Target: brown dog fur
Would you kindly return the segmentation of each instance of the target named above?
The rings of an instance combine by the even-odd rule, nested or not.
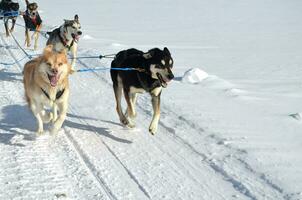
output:
[[[68,106],[69,90],[69,85],[68,76],[71,70],[71,66],[68,62],[67,56],[65,51],[60,52],[58,53],[53,51],[53,45],[48,45],[41,56],[26,63],[24,69],[24,79],[23,77],[25,92],[26,99],[31,110],[37,120],[38,127],[37,131],[38,135],[43,133],[43,123],[53,122],[53,126],[51,130],[52,134],[56,133],[61,127],[65,119],[67,111]],[[46,114],[45,107],[50,107],[52,110],[52,112]],[[63,92],[59,98],[57,98],[58,94],[63,91]],[[57,114],[59,109],[59,115]]]

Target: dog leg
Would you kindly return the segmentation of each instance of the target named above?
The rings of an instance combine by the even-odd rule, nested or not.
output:
[[[134,119],[135,118],[137,114],[136,113],[135,104],[136,106],[137,97],[137,93],[131,93],[129,94],[131,107],[130,106],[131,112],[128,112],[128,108],[126,111],[127,114],[125,115],[127,115],[132,119]]]
[[[60,111],[60,113],[57,119],[54,123],[50,133],[52,134],[50,135],[54,135],[57,134],[57,133],[62,126],[64,121],[65,121],[66,116],[68,107],[68,103],[66,102],[60,102],[62,103],[58,103],[58,107]]]
[[[58,116],[58,109],[57,104],[54,103],[53,105],[53,109],[52,113],[53,117],[52,121],[53,123],[57,120]]]
[[[38,46],[38,44],[39,34],[42,27],[42,25],[38,25],[36,28],[36,30],[34,34],[34,41],[35,39],[34,46],[34,50],[37,50]]]
[[[37,126],[38,124],[37,131],[37,135],[42,135],[43,133],[43,121],[41,115],[42,109],[43,111],[43,107],[42,105],[32,104],[30,106],[32,112],[36,118],[37,120]]]
[[[158,124],[160,116],[160,93],[158,96],[152,95],[152,100],[153,114],[153,118],[150,125],[149,130],[149,131],[153,136],[156,132],[158,127]]]
[[[16,21],[16,18],[13,18],[12,21],[12,26],[10,30],[11,34],[14,30],[15,25]]]
[[[116,110],[118,114],[120,121],[122,124],[127,125],[128,123],[128,122],[122,111],[121,102],[122,92],[122,88],[121,83],[117,83],[115,84],[114,82],[113,86],[116,102]]]
[[[77,44],[75,41],[73,45],[71,48],[71,52],[73,57],[72,60],[71,67],[72,65],[71,69],[71,73],[75,72],[76,59],[77,55]]]
[[[4,23],[6,32],[6,36],[9,37],[10,36],[8,24],[8,19],[4,19]]]
[[[131,95],[129,91],[127,91],[124,87],[124,95],[126,100],[127,106],[126,114],[128,123],[127,126],[131,128],[134,128],[135,126],[134,122],[132,120],[134,117],[135,112],[134,109],[132,102],[130,99],[130,97]]]
[[[133,93],[135,94],[131,94],[130,99],[132,104],[133,110],[132,109],[133,117],[134,119],[137,115],[135,107],[136,106],[137,98],[137,93]]]
[[[25,41],[25,45],[28,47],[30,47],[31,43],[30,45],[30,40],[29,31],[26,27],[25,34],[26,40]]]

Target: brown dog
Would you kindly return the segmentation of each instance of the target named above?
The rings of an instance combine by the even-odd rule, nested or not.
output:
[[[32,112],[36,118],[38,126],[37,133],[40,136],[43,132],[43,123],[47,123],[52,121],[53,125],[51,130],[51,134],[57,133],[61,127],[65,119],[67,111],[68,106],[69,90],[69,85],[68,76],[71,70],[71,66],[68,62],[67,56],[65,51],[59,52],[53,52],[53,45],[48,45],[41,56],[26,63],[24,69],[24,79],[23,77],[25,92],[26,99]],[[46,113],[45,106],[52,108],[52,112]]]

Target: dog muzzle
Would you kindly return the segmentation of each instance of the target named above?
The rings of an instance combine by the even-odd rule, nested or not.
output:
[[[174,78],[174,75],[171,75],[172,78],[171,79],[169,78],[170,79],[164,78],[163,77],[160,73],[156,73],[156,75],[158,79],[159,80],[162,87],[165,88],[167,87],[169,82]]]

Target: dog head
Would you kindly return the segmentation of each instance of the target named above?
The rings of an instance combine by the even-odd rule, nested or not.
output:
[[[42,75],[44,81],[50,84],[51,87],[55,87],[59,84],[61,84],[63,80],[67,77],[70,72],[71,67],[69,63],[68,62],[67,54],[65,50],[58,52],[53,51],[53,45],[48,45],[44,50],[42,57],[41,63],[39,69],[39,70]]]
[[[171,56],[170,52],[166,46],[163,50],[161,50],[157,48],[151,49],[146,53],[143,55],[148,61],[149,59],[150,66],[150,70],[152,78],[157,79],[160,81],[162,87],[166,88],[168,84],[174,77],[174,76],[172,72],[173,64],[174,62],[172,57]]]
[[[75,41],[78,41],[80,37],[82,34],[81,28],[81,24],[80,24],[78,15],[75,15],[74,19],[72,20],[64,20],[64,26],[66,29],[68,34],[70,34]]]
[[[18,2],[14,2],[11,0],[4,0],[1,2],[4,6],[4,8],[2,9],[9,11],[18,11],[19,9],[19,4]]]
[[[27,5],[27,10],[30,18],[34,18],[32,19],[36,18],[36,17],[38,13],[38,7],[37,3],[30,3],[28,4]]]

